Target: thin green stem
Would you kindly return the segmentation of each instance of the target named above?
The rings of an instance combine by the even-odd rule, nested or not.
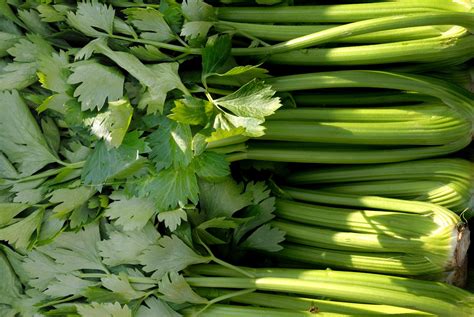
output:
[[[109,37],[116,39],[132,42],[152,45],[159,48],[167,49],[173,51],[189,54],[198,55],[202,54],[202,49],[198,48],[195,48],[185,47],[177,45],[160,42],[151,40],[131,38],[129,37],[117,35],[109,35]]]
[[[252,293],[256,291],[256,289],[246,289],[242,290],[228,293],[212,299],[201,309],[197,312],[195,316],[197,317],[211,306],[217,303],[237,296],[244,295],[250,293]]]

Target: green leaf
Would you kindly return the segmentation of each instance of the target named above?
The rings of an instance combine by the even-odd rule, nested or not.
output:
[[[163,222],[164,222],[165,226],[172,232],[176,230],[179,225],[180,225],[182,220],[187,221],[187,215],[185,210],[181,208],[176,209],[168,211],[162,211],[158,213],[158,221]]]
[[[14,62],[9,64],[4,68],[0,70],[0,91],[4,90],[23,89],[31,85],[37,81],[36,71],[37,67],[36,63],[18,63]]]
[[[55,5],[53,6],[45,4],[41,4],[36,7],[36,8],[39,12],[40,18],[41,16],[41,21],[50,23],[53,22],[62,22],[66,20],[66,15],[64,11],[58,10],[57,9],[57,8],[61,8],[61,5]]]
[[[175,33],[179,33],[183,23],[184,18],[182,12],[181,5],[174,0],[161,0],[160,3],[159,10],[163,15],[164,19]]]
[[[66,271],[63,273],[72,272],[78,270],[94,270],[105,271],[104,265],[102,263],[97,247],[97,243],[100,239],[99,228],[97,223],[93,223],[82,228],[75,232],[64,232],[51,243],[43,247],[37,249],[42,252],[54,260],[58,264],[60,265],[61,270]]]
[[[209,121],[214,111],[214,106],[209,101],[192,97],[193,96],[185,96],[184,99],[175,100],[174,103],[175,107],[171,110],[172,114],[168,115],[168,117],[178,122],[185,124],[196,125],[200,125],[205,126]]]
[[[105,141],[110,147],[119,147],[121,144],[126,134],[132,118],[133,113],[133,109],[128,99],[121,99],[121,100],[109,102],[107,109],[95,115],[94,117],[85,119],[84,123],[89,126],[90,126],[92,134]]]
[[[38,74],[39,80],[43,87],[58,93],[64,93],[70,89],[70,85],[66,82],[70,73],[68,68],[69,64],[69,56],[65,51],[60,51],[60,54],[54,53],[51,55],[42,55],[38,62]]]
[[[199,191],[195,172],[192,166],[189,166],[185,168],[171,168],[160,171],[156,176],[152,176],[146,179],[143,179],[142,184],[139,184],[137,188],[137,194],[141,197],[149,197],[155,202],[155,206],[160,210],[168,210],[173,209],[180,205],[186,205],[190,201],[195,204],[198,202],[198,195]]]
[[[8,54],[7,50],[14,46],[17,41],[21,39],[21,36],[18,35],[5,32],[2,32],[0,28],[0,57],[4,57],[8,55]]]
[[[150,62],[165,61],[170,61],[171,59],[169,56],[163,53],[157,48],[155,46],[149,45],[145,45],[141,46],[134,46],[130,47],[130,51],[137,57],[141,60],[144,61]]]
[[[73,98],[66,94],[61,93],[59,94],[55,94],[51,95],[45,99],[41,105],[35,110],[39,113],[40,113],[48,109],[50,109],[58,112],[64,115],[66,114],[67,110],[65,106],[65,105]]]
[[[119,193],[115,193],[110,197],[115,200],[109,206],[105,213],[108,218],[115,219],[115,224],[123,227],[125,231],[129,231],[143,228],[151,218],[157,212],[154,202],[148,198],[140,198],[134,197],[128,198]]]
[[[76,304],[77,310],[80,316],[85,317],[132,317],[132,311],[125,304],[123,307],[118,303],[101,303],[101,304],[93,302],[89,305],[83,304]]]
[[[207,263],[210,261],[210,257],[205,257],[197,254],[181,240],[177,236],[173,235],[170,237],[166,236],[161,238],[157,243],[152,245],[145,250],[139,258],[140,264],[144,266],[143,270],[146,272],[153,272],[152,277],[158,279],[163,278],[167,273],[174,272],[178,272],[193,264]]]
[[[195,293],[186,281],[183,276],[175,272],[170,272],[169,274],[165,275],[159,283],[158,288],[159,292],[163,294],[163,298],[165,301],[172,302],[178,304],[188,303],[203,304],[209,302],[204,298]]]
[[[99,29],[111,35],[113,31],[113,25],[115,13],[112,7],[105,4],[100,3],[96,0],[91,0],[93,1],[79,2],[77,5],[76,13],[69,12],[67,16],[68,23],[74,28],[89,36],[96,37],[104,35],[104,33],[96,30]]]
[[[59,204],[53,208],[53,212],[57,213],[59,217],[60,216],[65,216],[74,210],[80,207],[88,201],[93,195],[95,191],[89,187],[80,186],[72,189],[66,188],[61,188],[53,191],[50,200],[52,204]]]
[[[189,165],[193,157],[192,146],[192,134],[189,125],[178,123],[163,116],[160,121],[159,127],[153,133],[149,135],[148,140],[150,148],[151,148],[150,157],[156,167],[157,171],[168,168],[172,166],[175,168],[184,168]]]
[[[268,72],[265,68],[260,68],[259,65],[247,65],[243,66],[236,66],[229,70],[224,73],[219,73],[215,74],[216,76],[223,77],[234,77],[238,76],[240,80],[244,76],[248,78],[249,79],[244,82],[248,82],[255,78],[263,78],[268,77],[268,75],[264,75]]]
[[[208,38],[207,42],[202,54],[202,78],[204,85],[207,77],[213,74],[218,72],[226,63],[230,57],[230,53],[232,45],[231,43],[231,39],[229,35],[215,35]]]
[[[246,249],[254,249],[263,251],[274,252],[280,251],[284,248],[278,244],[285,240],[285,232],[277,228],[272,227],[270,224],[265,224],[256,230],[245,240],[240,245],[241,248]]]
[[[8,53],[14,57],[14,62],[27,62],[25,63],[36,62],[42,56],[50,56],[53,54],[54,50],[49,42],[48,42],[42,37],[38,35],[34,34],[30,34],[24,39],[22,39],[15,44],[12,48],[8,50]]]
[[[87,288],[97,283],[85,280],[75,276],[71,274],[61,274],[56,276],[54,281],[50,283],[44,293],[52,297],[57,297],[59,298],[68,296],[79,295],[83,294]]]
[[[9,92],[5,91],[0,93],[0,129],[0,151],[7,155],[8,159],[16,165],[16,168],[22,175],[27,176],[32,174],[48,164],[58,160],[49,147],[37,124],[27,106],[16,91]]]
[[[9,262],[3,253],[0,253],[0,275],[2,278],[2,283],[0,283],[0,304],[11,305],[15,302],[15,300],[21,297],[20,292],[22,286],[20,282],[17,278],[12,268],[11,267]]]
[[[48,286],[50,284],[55,280],[56,276],[63,274],[68,273],[68,268],[57,263],[51,257],[40,251],[45,250],[44,245],[35,250],[28,252],[22,261],[21,268],[24,272],[24,274],[28,277],[27,282],[30,286],[40,291],[44,291]]]
[[[187,21],[212,21],[216,19],[216,14],[213,7],[201,0],[187,0],[182,2],[182,11]]]
[[[146,248],[155,243],[160,237],[158,232],[150,222],[140,230],[130,231],[122,231],[114,230],[109,234],[109,238],[98,242],[98,249],[100,250],[100,254],[103,259],[103,263],[109,266],[115,266],[123,264],[133,265],[139,263],[138,257]]]
[[[266,223],[275,217],[273,213],[275,209],[275,198],[270,196],[270,191],[263,181],[255,183],[252,182],[247,184],[246,191],[252,194],[253,198],[253,204],[247,208],[241,216],[245,219],[234,232],[234,241],[237,243],[250,231]]]
[[[128,280],[128,277],[124,274],[120,274],[119,276],[115,275],[111,275],[107,277],[101,279],[102,285],[116,294],[120,296],[128,302],[142,297],[146,294],[144,292],[135,290],[132,286]]]
[[[243,184],[237,184],[233,179],[229,177],[225,181],[216,183],[214,182],[209,182],[202,180],[199,182],[199,186],[201,195],[200,200],[200,204],[202,211],[206,213],[208,219],[219,217],[231,217],[236,212],[251,204],[252,200],[251,194],[248,192],[244,192],[244,188]]]
[[[239,90],[231,94],[215,100],[216,104],[229,110],[235,115],[243,117],[249,117],[258,119],[262,119],[274,113],[281,105],[279,97],[274,97],[275,91],[268,85],[261,81],[254,80],[242,86]]]
[[[18,10],[18,16],[20,19],[26,26],[29,32],[30,33],[37,34],[41,35],[45,37],[50,36],[52,32],[52,30],[47,23],[41,21],[39,13],[35,10]]]
[[[139,102],[139,106],[142,110],[147,106],[147,114],[158,112],[162,113],[167,94],[169,92],[175,89],[178,89],[185,93],[188,93],[187,89],[181,81],[178,71],[179,63],[162,63],[149,66],[148,67],[155,77],[154,82],[150,85],[142,98]],[[155,80],[159,78],[159,81]]]
[[[186,22],[183,26],[180,33],[181,36],[184,36],[187,41],[196,41],[200,43],[205,41],[210,29],[214,24],[213,22],[203,21],[194,21],[190,22]]]
[[[32,237],[35,231],[39,231],[43,215],[43,209],[39,209],[34,212],[28,216],[22,219],[17,222],[6,227],[0,228],[0,240],[6,241],[17,249],[24,250],[28,248],[31,243]]]
[[[72,66],[73,73],[69,76],[68,83],[71,84],[80,84],[74,91],[74,97],[79,97],[78,99],[81,103],[81,109],[84,111],[96,108],[100,110],[107,99],[109,102],[119,100],[123,95],[124,77],[116,68],[105,66],[99,63],[92,61],[84,61],[76,64]]]
[[[214,152],[205,152],[200,155],[195,157],[194,162],[197,175],[201,178],[208,181],[218,181],[230,175],[230,166],[229,162],[225,158],[225,156]]]
[[[45,138],[47,143],[52,151],[55,153],[59,152],[60,146],[60,133],[58,128],[54,120],[50,117],[44,117],[41,121],[41,127]]]
[[[119,66],[124,69],[148,88],[143,95],[139,103],[140,108],[147,108],[147,113],[149,114],[163,111],[164,103],[168,92],[174,89],[178,89],[186,94],[190,93],[181,81],[178,71],[179,63],[164,63],[152,65],[145,65],[137,58],[133,55],[128,53],[114,51],[109,48],[103,40],[98,40],[89,43],[87,49],[83,52],[77,53],[80,57],[91,54],[94,51],[105,55],[115,62]]]
[[[121,146],[117,148],[108,149],[104,141],[97,142],[96,147],[88,157],[83,168],[81,178],[86,185],[92,185],[101,188],[106,182],[111,180],[118,176],[125,171],[129,170],[133,170],[133,167],[142,165],[143,160],[138,154],[144,150],[144,143],[139,138],[138,133],[134,132],[130,132],[125,137]]]
[[[164,18],[163,14],[159,11],[153,8],[128,8],[122,11],[128,16],[128,22],[131,22],[138,30],[142,31],[141,37],[146,39],[151,40],[162,42],[170,41],[176,38],[176,36],[167,23]]]
[[[183,316],[176,312],[165,302],[155,297],[150,297],[145,300],[145,305],[141,305],[137,312],[136,317],[158,317],[156,316],[165,317],[178,317]]]
[[[20,213],[28,208],[29,206],[28,204],[16,203],[0,203],[0,227],[8,224],[12,221],[14,217]]]

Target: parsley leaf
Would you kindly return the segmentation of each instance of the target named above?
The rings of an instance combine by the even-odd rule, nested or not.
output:
[[[258,119],[262,119],[274,113],[277,109],[281,107],[280,99],[277,97],[274,98],[275,91],[268,85],[261,81],[256,80],[252,80],[233,93],[231,94],[215,100],[216,104],[229,110],[235,115],[243,117],[250,117]]]
[[[172,166],[177,168],[181,167],[185,167],[189,165],[193,157],[192,148],[192,135],[190,127],[185,124],[178,123],[167,118],[161,118],[159,128],[149,135],[148,140],[151,149],[150,156],[151,159],[155,164],[157,171],[168,168]]]
[[[195,98],[191,96],[185,96],[184,99],[175,100],[174,103],[175,107],[171,110],[172,114],[168,115],[169,118],[181,123],[193,125],[206,125],[214,112],[214,106],[208,101],[201,99]]]
[[[114,201],[109,206],[105,213],[106,216],[112,219],[116,219],[115,224],[122,226],[127,231],[139,229],[143,228],[150,219],[155,213],[157,211],[154,202],[148,198],[139,198],[135,197],[127,198],[122,193],[115,192],[111,197]]]
[[[58,161],[58,158],[52,152],[27,106],[16,91],[9,92],[5,91],[0,93],[0,111],[2,115],[0,117],[0,151],[4,153],[11,162],[15,163],[18,171],[25,176],[30,175],[50,163]]]
[[[156,316],[165,317],[180,317],[181,315],[177,313],[165,302],[155,297],[150,297],[145,300],[145,305],[141,305],[137,312],[136,317],[158,317]]]
[[[178,71],[179,63],[164,63],[152,65],[145,65],[133,55],[128,53],[114,51],[109,48],[103,40],[99,39],[90,43],[83,51],[78,53],[77,57],[88,56],[94,51],[103,54],[115,62],[119,66],[128,72],[147,88],[139,103],[140,108],[147,108],[147,113],[163,112],[164,103],[168,92],[174,89],[180,89],[184,94],[189,94],[188,90],[181,81]]]
[[[103,32],[96,30],[98,29],[104,31],[108,34],[112,34],[115,12],[112,7],[105,4],[100,3],[97,0],[78,2],[76,13],[68,12],[67,19],[68,23],[74,28],[89,36],[95,37],[104,36]]]
[[[225,156],[217,153],[208,151],[203,153],[199,155],[194,158],[194,162],[197,175],[201,178],[208,181],[219,181],[226,177],[230,175],[230,167],[229,163],[225,158]]]
[[[108,181],[120,176],[129,176],[127,175],[119,175],[127,171],[132,173],[138,169],[143,165],[144,159],[140,157],[139,153],[145,150],[145,143],[139,139],[139,134],[136,132],[131,132],[126,135],[122,143],[118,148],[113,148],[109,149],[104,141],[97,142],[96,147],[88,157],[83,168],[81,178],[86,185],[92,185],[98,187],[99,189]]]
[[[124,274],[120,274],[119,276],[115,275],[111,275],[107,277],[101,279],[102,285],[127,301],[128,302],[142,297],[146,294],[144,292],[135,290],[132,286],[128,280],[128,277]]]
[[[252,233],[245,241],[240,244],[240,247],[246,249],[253,249],[266,251],[271,252],[281,251],[284,248],[278,244],[285,240],[285,232],[277,228],[273,227],[269,224],[264,224]]]
[[[132,231],[121,231],[116,229],[110,232],[108,239],[100,241],[97,243],[100,255],[103,259],[103,263],[110,266],[115,266],[123,264],[139,264],[138,258],[141,253],[160,238],[158,231],[149,223],[142,228],[144,229]]]
[[[187,303],[203,304],[209,301],[195,293],[186,281],[183,276],[175,272],[170,272],[169,274],[165,275],[159,283],[158,289],[163,295],[163,299],[166,301],[176,303],[178,304]]]
[[[90,118],[85,119],[84,122],[86,125],[90,126],[92,134],[105,141],[108,146],[115,147],[119,147],[121,144],[131,122],[133,113],[133,109],[128,99],[121,99],[121,100],[109,102],[107,109]]]
[[[84,293],[86,289],[95,284],[95,282],[85,280],[75,276],[71,274],[59,274],[61,275],[56,275],[54,280],[50,283],[44,293],[49,296],[54,297],[62,297],[74,295],[79,295]]]
[[[182,10],[183,14],[188,21],[211,21],[216,19],[216,14],[213,7],[201,0],[185,0],[182,4]]]
[[[8,242],[16,248],[22,250],[24,250],[31,244],[32,236],[35,231],[39,231],[41,225],[43,214],[43,209],[38,209],[32,213],[28,216],[6,227],[0,228],[0,239]]]
[[[91,198],[95,191],[88,187],[80,186],[72,189],[66,188],[61,188],[53,191],[50,200],[50,202],[55,204],[60,203],[53,208],[53,212],[57,213],[57,215],[63,217],[65,216],[74,210],[80,207],[84,204]]]
[[[245,192],[243,184],[237,184],[232,178],[228,178],[221,182],[216,183],[200,180],[199,185],[201,195],[200,204],[202,211],[205,212],[208,219],[222,217],[231,217],[234,213],[251,204],[252,200],[251,194],[249,192]]]
[[[120,99],[123,95],[124,77],[119,71],[112,67],[105,66],[94,61],[84,61],[76,64],[72,66],[73,73],[69,76],[68,83],[71,84],[80,84],[74,91],[74,97],[79,97],[78,99],[81,103],[81,108],[83,111],[97,108],[99,111],[103,106],[106,100],[110,102]]]
[[[87,317],[132,317],[132,311],[125,304],[123,307],[118,303],[98,303],[94,302],[89,305],[83,304],[76,304],[77,310],[80,316]]]
[[[182,220],[187,221],[187,214],[185,210],[181,208],[179,208],[174,210],[164,211],[159,212],[157,217],[159,222],[164,222],[165,226],[172,232],[176,230],[179,225],[180,225]]]
[[[158,279],[163,278],[167,273],[174,272],[178,272],[193,264],[208,263],[211,258],[203,256],[197,254],[181,240],[176,235],[172,235],[171,237],[166,236],[161,238],[157,243],[152,245],[145,250],[139,258],[140,264],[144,266],[144,272],[153,272],[152,277]]]
[[[9,224],[13,219],[13,218],[21,212],[28,208],[29,206],[28,204],[16,203],[0,203],[0,211],[1,209],[0,218],[0,226],[3,226]]]
[[[66,272],[71,272],[84,269],[104,271],[107,271],[101,261],[99,253],[96,245],[99,240],[100,242],[100,237],[98,224],[90,224],[81,229],[76,232],[64,232],[50,244],[37,249],[42,252],[54,260],[58,264],[60,268]]]
[[[155,202],[155,206],[161,211],[173,209],[180,205],[186,205],[190,201],[195,204],[197,204],[199,191],[197,180],[193,166],[190,165],[184,168],[171,168],[162,170],[157,174],[142,178],[134,188],[135,194],[140,197],[149,197]]]
[[[231,47],[231,40],[229,35],[215,35],[208,38],[206,45],[203,51],[202,58],[202,80],[205,85],[206,82],[206,78],[218,72],[227,62],[230,57]]]
[[[128,21],[132,23],[136,28],[142,31],[141,36],[143,38],[151,40],[167,42],[176,38],[176,36],[167,23],[164,18],[163,14],[159,11],[155,9],[151,8],[129,8],[122,11],[128,16]]]

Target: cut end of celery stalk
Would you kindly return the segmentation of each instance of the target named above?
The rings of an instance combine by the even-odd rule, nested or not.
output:
[[[459,226],[453,231],[453,235],[457,238],[453,240],[453,248],[454,252],[450,262],[447,267],[451,268],[451,270],[447,272],[442,281],[456,286],[461,287],[465,286],[467,279],[467,254],[470,243],[470,231],[467,225],[464,224]]]
[[[468,261],[464,261],[464,265],[460,266],[449,272],[446,272],[444,278],[443,276],[442,282],[443,282],[459,287],[463,288],[467,285],[468,273]]]

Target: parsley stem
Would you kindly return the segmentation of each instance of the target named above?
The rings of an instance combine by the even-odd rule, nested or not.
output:
[[[109,37],[116,39],[144,44],[147,44],[155,46],[159,48],[167,49],[173,51],[179,52],[196,55],[201,55],[203,50],[199,48],[195,48],[185,47],[177,45],[160,42],[151,40],[142,39],[138,39],[117,35],[109,35]]]
[[[78,299],[82,297],[82,295],[72,295],[72,296],[57,300],[53,301],[47,302],[37,307],[40,308],[44,308],[46,307],[55,305],[70,301]]]
[[[211,300],[201,309],[195,314],[196,317],[198,316],[212,305],[217,303],[234,297],[243,295],[255,292],[257,290],[255,289],[244,289],[242,290],[233,292],[222,295]]]
[[[250,278],[254,278],[254,276],[246,271],[240,268],[229,263],[219,259],[212,255],[211,257],[212,261],[222,266],[233,270],[240,273],[245,276]]]
[[[127,276],[128,281],[132,283],[147,284],[157,284],[157,282],[155,279],[147,277],[137,277]],[[78,275],[81,278],[93,278],[97,279],[109,277],[111,276],[110,274],[98,273],[82,273]]]

